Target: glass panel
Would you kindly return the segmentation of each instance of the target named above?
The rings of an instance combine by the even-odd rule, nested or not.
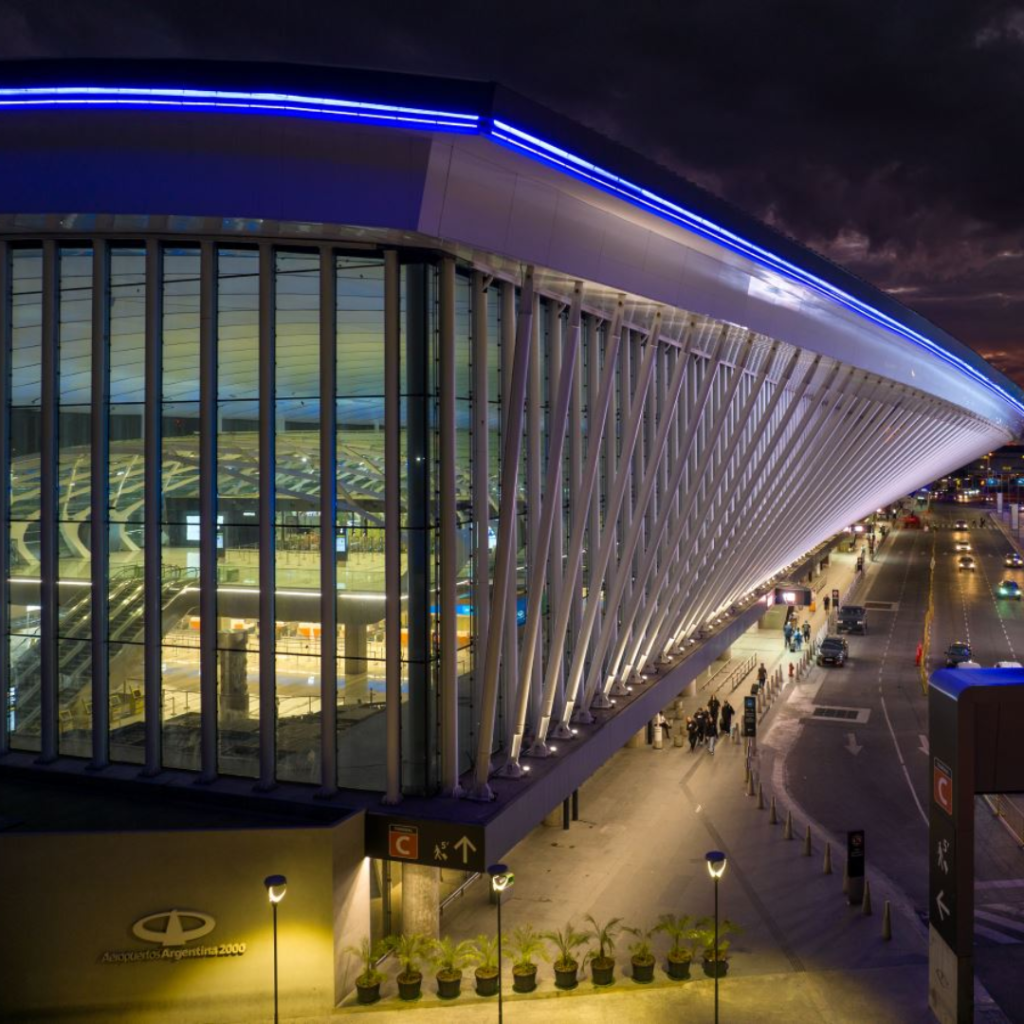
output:
[[[58,712],[59,752],[64,755],[84,757],[91,755],[91,734],[93,715],[91,686],[92,670],[91,645],[88,639],[58,639],[57,644],[58,684]],[[84,595],[88,602],[88,590]]]
[[[200,769],[200,708],[199,615],[185,613],[168,634],[162,650],[162,693],[163,759],[167,767],[194,770]],[[196,596],[198,596],[198,581],[196,581]]]
[[[384,281],[383,260],[371,258],[337,257],[337,393],[339,397],[384,397],[384,349],[383,345]]]
[[[108,591],[109,612],[107,638],[110,705],[110,755],[112,760],[131,763],[143,763],[145,738],[144,715],[144,558],[142,529],[140,525],[111,523],[109,533],[111,563]]]
[[[258,332],[259,288],[259,254],[257,250],[237,250],[221,249],[217,257],[218,276],[217,287],[218,393],[221,401],[258,398],[259,337]]]
[[[199,353],[200,289],[200,254],[197,248],[167,248],[163,255],[162,367],[163,371],[163,395],[165,402],[180,401],[198,401],[200,376]]]
[[[276,559],[277,617],[276,630],[277,778],[314,784],[320,781],[321,665],[319,427],[319,254],[281,251],[276,256],[276,317],[277,351],[276,384]]]
[[[110,253],[110,303],[109,324],[111,377],[110,386],[112,403],[142,403],[145,399],[145,250],[140,248],[111,248]]]

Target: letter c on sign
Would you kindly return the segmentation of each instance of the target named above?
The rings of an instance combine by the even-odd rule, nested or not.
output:
[[[399,835],[394,838],[394,846],[398,855],[404,857],[412,857],[413,854],[409,846],[410,841],[412,837],[407,834]]]

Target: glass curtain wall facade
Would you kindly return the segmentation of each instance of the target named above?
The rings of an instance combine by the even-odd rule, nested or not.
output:
[[[754,589],[863,508],[899,493],[903,478],[940,442],[972,448],[989,426],[920,393],[722,322],[637,303],[630,323],[621,297],[588,304],[582,283],[559,297],[540,293],[530,272],[515,284],[431,251],[357,249],[249,238],[0,240],[0,580],[0,657],[4,679],[0,750],[139,765],[149,775],[167,769],[315,786],[426,794],[452,790],[471,768],[482,787],[491,753],[504,749],[512,766],[608,706],[641,669],[691,642],[728,610],[757,599]],[[865,471],[892,436],[906,439],[880,473]],[[865,470],[832,474],[839,451]],[[822,478],[810,496],[800,482]]]

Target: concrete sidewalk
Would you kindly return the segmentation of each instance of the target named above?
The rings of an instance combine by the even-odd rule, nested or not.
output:
[[[926,931],[885,879],[871,875],[874,914],[846,905],[842,887],[844,851],[832,848],[832,874],[823,873],[824,840],[814,831],[811,856],[803,855],[804,820],[794,821],[794,839],[783,838],[785,807],[780,785],[778,824],[745,791],[745,746],[722,740],[714,756],[702,749],[640,746],[623,749],[588,781],[580,792],[580,820],[570,828],[539,827],[505,857],[517,877],[513,894],[503,907],[503,931],[530,924],[540,932],[561,927],[570,919],[580,926],[588,912],[600,920],[621,916],[628,926],[650,927],[664,911],[701,917],[713,912],[713,888],[705,866],[705,851],[721,848],[730,858],[721,886],[721,916],[738,922],[744,929],[734,940],[729,974],[721,986],[730,1021],[928,1021]],[[616,982],[609,991],[596,990],[588,978],[573,994],[555,991],[551,966],[541,963],[536,994],[513,998],[508,1009],[511,1020],[664,1020],[711,1013],[713,983],[703,977],[699,960],[693,966],[694,981],[670,982],[659,966],[654,984],[643,986],[631,981],[627,934],[618,942]],[[480,880],[443,914],[442,933],[458,939],[494,932],[496,923],[485,880]],[[455,1004],[438,1001],[430,969],[425,972],[424,995],[415,1007],[436,1007],[456,1021],[494,1020],[497,1006],[472,994],[472,968],[464,976],[464,994]],[[783,651],[781,631],[754,630],[735,645],[735,658],[756,652],[770,669],[799,657]],[[780,706],[807,704],[820,681],[821,672],[812,666],[799,683],[787,686],[759,729],[771,727]],[[855,555],[832,555],[826,585],[845,592],[855,575]],[[390,998],[375,1007],[351,1011],[372,1013],[382,1023],[413,1008]],[[893,900],[893,939],[881,939],[884,899]],[[820,599],[811,621],[815,631],[826,621]],[[765,799],[769,800],[771,766],[765,765]],[[705,703],[708,694],[699,692],[685,703]],[[395,984],[389,979],[381,994],[392,997]],[[506,960],[505,991],[511,990],[511,973]],[[865,574],[869,584],[875,563],[868,562]],[[779,728],[794,716],[779,716]],[[750,690],[738,685],[737,696]]]

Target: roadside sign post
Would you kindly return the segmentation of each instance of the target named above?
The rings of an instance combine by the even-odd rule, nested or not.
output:
[[[744,703],[743,713],[742,734],[743,737],[755,738],[757,731],[757,696],[749,695],[743,697]]]

